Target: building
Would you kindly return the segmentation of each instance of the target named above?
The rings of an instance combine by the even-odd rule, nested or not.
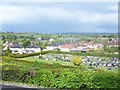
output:
[[[38,46],[34,44],[31,44],[25,48],[20,44],[16,44],[14,45],[9,47],[9,48],[12,52],[14,54],[25,54],[37,52],[41,52],[41,48]]]
[[[54,42],[55,41],[52,37],[51,39],[50,37],[49,42]]]
[[[71,51],[69,50],[74,50],[76,47],[76,45],[74,44],[65,44],[59,47],[60,51],[67,52]]]
[[[41,51],[40,47],[34,44],[31,44],[25,48],[25,50],[29,50],[31,52],[41,52]]]
[[[25,49],[24,48],[23,46],[19,44],[15,44],[15,45],[9,47],[9,48],[12,52],[14,54],[22,54],[24,52],[21,52]]]

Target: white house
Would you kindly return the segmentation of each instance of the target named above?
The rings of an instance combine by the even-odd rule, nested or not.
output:
[[[8,45],[4,47],[3,50],[7,50],[8,46]]]
[[[24,48],[23,46],[19,44],[15,44],[15,45],[9,47],[9,48],[12,52],[14,54],[18,54],[16,53],[21,54],[23,53],[21,52],[25,49]]]
[[[31,44],[25,48],[25,50],[29,50],[31,53],[34,52],[41,52],[41,48],[38,46],[34,44]]]
[[[7,50],[8,47],[13,46],[13,43],[11,43],[7,41],[3,44],[4,49],[3,47],[3,50]]]
[[[40,38],[35,39],[41,41],[43,39]]]
[[[71,50],[68,48],[60,48],[59,47],[60,51],[66,52],[69,52]]]
[[[55,41],[52,37],[51,39],[50,37],[49,42],[54,42]]]
[[[29,53],[40,52],[41,51],[40,47],[34,44],[31,44],[25,48],[21,45],[20,44],[16,44],[14,45],[9,47],[9,48],[12,52],[14,54],[20,54]]]
[[[46,50],[54,50],[58,48],[59,47],[53,46],[46,46]]]
[[[75,45],[73,44],[65,44],[61,46],[59,46],[60,51],[66,52],[70,52],[68,51],[75,49]]]

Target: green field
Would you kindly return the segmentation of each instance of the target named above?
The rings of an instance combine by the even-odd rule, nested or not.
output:
[[[27,57],[25,58],[19,58],[17,59],[24,60],[35,61],[44,62],[50,64],[58,63],[62,65],[74,66],[75,65],[71,62],[65,62],[61,61],[49,60],[44,60],[34,57]]]

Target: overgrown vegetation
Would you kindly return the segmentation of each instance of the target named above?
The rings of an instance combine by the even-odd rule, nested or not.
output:
[[[118,72],[111,71],[97,70],[90,71],[85,69],[86,68],[80,65],[79,67],[67,66],[63,66],[59,64],[55,63],[53,64],[49,64],[42,62],[37,61],[21,60],[16,59],[8,57],[3,57],[3,60],[2,67],[3,65],[2,78],[5,82],[6,81],[20,82],[35,85],[42,86],[52,88],[58,88],[63,89],[68,88],[72,89],[79,88],[77,89],[94,88],[119,88],[120,79],[118,76]]]

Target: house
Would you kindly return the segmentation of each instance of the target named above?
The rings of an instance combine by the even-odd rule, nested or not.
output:
[[[34,44],[31,44],[25,48],[25,50],[29,50],[31,52],[41,52],[41,51],[40,47]]]
[[[9,47],[9,48],[12,52],[14,54],[22,54],[24,52],[21,52],[25,49],[24,48],[23,46],[19,44],[15,44],[15,45]]]
[[[50,37],[49,42],[54,42],[55,41],[52,37],[51,39]]]
[[[65,44],[59,47],[60,51],[67,52],[71,51],[69,50],[74,50],[76,46],[75,44]]]
[[[46,47],[44,50],[44,51],[51,50],[55,50],[59,47],[55,46],[49,46],[51,45],[47,46]]]
[[[36,51],[32,50],[23,50],[22,53],[25,54],[34,53]]]
[[[7,41],[3,44],[3,47],[5,47],[4,50],[8,49],[6,48],[12,46],[14,44],[12,43],[11,43]]]
[[[27,53],[25,54],[29,53],[40,52],[41,51],[40,47],[34,44],[31,44],[25,48],[20,44],[14,44],[14,45],[9,47],[13,54],[23,54]]]
[[[36,40],[41,41],[42,39],[41,38],[37,38]]]
[[[62,43],[52,43],[47,46],[46,47],[43,51],[52,50],[57,50],[61,44]]]
[[[109,44],[108,47],[119,47],[118,42],[116,42],[113,41],[108,43]]]
[[[88,42],[87,45],[87,46],[89,49],[93,49],[97,47],[96,44],[97,43],[95,43],[91,41],[92,42]]]

